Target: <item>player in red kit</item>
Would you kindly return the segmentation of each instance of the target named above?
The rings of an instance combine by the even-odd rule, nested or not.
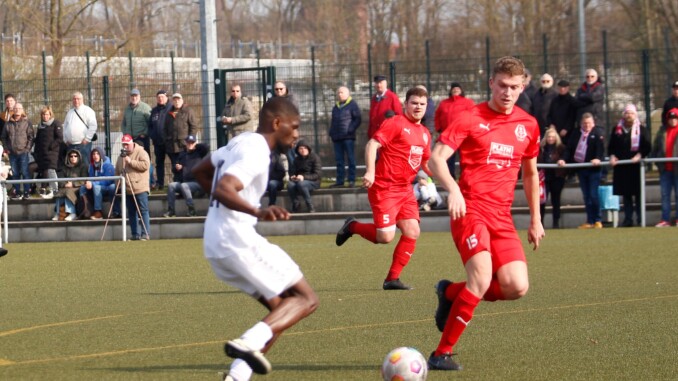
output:
[[[394,251],[391,266],[383,285],[383,290],[408,290],[412,288],[399,281],[400,274],[409,261],[415,249],[416,241],[420,234],[419,221],[419,208],[412,189],[412,183],[420,168],[430,174],[427,163],[431,153],[430,148],[431,137],[428,128],[421,124],[427,105],[427,93],[424,89],[414,87],[407,92],[405,104],[405,115],[398,115],[386,120],[367,143],[365,156],[366,172],[363,178],[363,186],[368,188],[368,197],[373,213],[373,223],[358,222],[354,217],[349,217],[336,235],[336,246],[342,246],[354,233],[374,243],[389,243],[394,239],[397,227],[402,233]]]
[[[429,359],[429,369],[458,370],[462,367],[452,359],[453,348],[472,318],[474,310],[480,301],[513,300],[522,297],[528,291],[528,273],[525,255],[510,214],[518,173],[522,166],[524,188],[530,211],[530,225],[528,229],[528,239],[535,251],[545,234],[540,219],[538,174],[536,163],[539,150],[540,130],[535,118],[514,105],[524,87],[525,68],[521,60],[511,57],[503,57],[496,62],[489,83],[492,93],[491,99],[462,114],[441,135],[433,150],[430,165],[434,175],[448,192],[448,209],[452,236],[467,273],[467,281],[454,283],[443,279],[436,286],[439,304],[435,317],[437,328],[443,333],[438,346]],[[462,171],[459,183],[454,181],[447,168],[446,161],[456,151],[460,151]]]

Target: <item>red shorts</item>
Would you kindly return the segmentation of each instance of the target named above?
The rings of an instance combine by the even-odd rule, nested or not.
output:
[[[373,220],[377,229],[382,229],[396,225],[397,221],[409,219],[414,219],[420,222],[419,209],[412,189],[408,187],[403,189],[395,190],[378,189],[371,186],[368,190],[368,197],[373,213]]]
[[[491,255],[493,266],[493,273],[496,273],[499,268],[508,263],[515,261],[526,261],[524,250],[520,239],[517,234],[510,211],[498,212],[488,208],[484,210],[482,214],[474,211],[470,211],[461,219],[451,221],[450,226],[454,242],[464,264],[475,254],[487,250]]]

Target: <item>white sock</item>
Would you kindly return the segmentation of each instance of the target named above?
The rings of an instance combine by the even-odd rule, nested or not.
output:
[[[241,359],[235,359],[231,365],[229,372],[229,376],[230,376],[236,381],[249,381],[252,375],[253,371],[245,361]]]
[[[251,328],[244,333],[241,337],[249,346],[257,350],[263,349],[267,342],[272,338],[273,334],[271,328],[267,324],[263,322],[259,322]]]

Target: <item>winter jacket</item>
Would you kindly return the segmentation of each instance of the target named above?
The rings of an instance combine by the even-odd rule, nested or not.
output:
[[[96,114],[93,109],[88,106],[83,104],[76,110],[75,108],[71,108],[67,113],[63,123],[64,133],[64,142],[69,145],[81,144],[84,139],[91,142],[94,134],[97,132],[97,125]]]
[[[88,166],[82,159],[80,152],[75,149],[68,150],[65,158],[63,167],[59,170],[58,177],[61,178],[81,178],[88,177]],[[59,189],[55,197],[66,197],[75,205],[77,202],[80,187],[85,184],[85,180],[72,181],[72,187],[64,187],[65,183],[60,183]],[[76,164],[71,164],[69,157],[72,153],[77,154],[78,160]]]
[[[231,97],[226,104],[223,110],[222,117],[228,117],[232,118],[232,123],[224,126],[229,130],[230,134],[234,136],[247,131],[255,131],[255,126],[254,126],[252,105],[249,99],[242,97],[235,99]]]
[[[608,155],[613,155],[620,160],[625,160],[633,158],[636,154],[640,153],[641,157],[645,157],[651,152],[651,145],[648,130],[641,123],[638,149],[632,152],[631,141],[631,131],[625,132],[621,129],[613,128],[608,145]],[[640,170],[640,163],[634,164],[615,165],[613,175],[613,193],[616,195],[639,195],[641,187]]]
[[[563,95],[558,94],[552,101],[549,110],[547,121],[548,126],[554,125],[559,135],[562,130],[566,130],[568,135],[575,127],[577,111],[576,100],[570,93]]]
[[[584,163],[589,163],[591,160],[596,159],[603,161],[605,157],[604,130],[601,126],[594,126],[588,136],[587,148]],[[574,159],[577,147],[582,134],[581,129],[577,127],[570,135],[567,145],[567,149],[563,159],[567,162],[571,163],[575,163]],[[596,169],[603,169],[600,166]],[[585,169],[591,169],[590,167]]]
[[[435,114],[435,128],[437,132],[442,133],[454,120],[462,111],[469,110],[474,106],[473,100],[460,95],[454,95],[440,102]]]
[[[149,171],[150,167],[150,158],[148,154],[141,145],[135,143],[132,152],[126,155],[131,159],[131,163],[126,163],[125,157],[120,156],[116,162],[115,171],[116,176],[123,174],[123,169],[126,169],[126,190],[127,194],[138,194],[150,191]]]
[[[403,109],[400,101],[397,95],[390,90],[387,89],[384,95],[380,98],[378,98],[376,93],[372,98],[370,104],[369,121],[369,125],[367,133],[369,139],[371,139],[386,118],[386,112],[391,111],[397,115],[403,115]]]
[[[88,171],[88,177],[100,177],[115,176],[115,168],[112,163],[109,157],[106,156],[103,150],[99,147],[92,148],[92,153],[97,150],[101,159],[100,159],[99,163],[94,163],[92,154],[90,155],[90,159]],[[92,181],[93,184],[98,185],[102,187],[106,187],[114,183],[114,180],[100,180],[96,181]]]
[[[329,134],[333,142],[345,140],[356,140],[356,131],[360,126],[362,121],[361,116],[361,111],[356,102],[350,97],[343,103],[337,102],[332,110],[331,128],[330,126]]]
[[[165,147],[167,153],[179,153],[183,151],[185,147],[185,140],[186,136],[191,135],[195,136],[198,128],[196,119],[190,107],[184,104],[181,109],[177,110],[173,107],[169,109],[165,117],[164,129]]]
[[[545,131],[548,127],[548,116],[550,111],[550,107],[553,101],[559,94],[554,88],[540,88],[535,93],[532,99],[532,105],[535,117],[540,127],[541,136],[543,136]]]
[[[656,134],[651,153],[650,152],[650,157],[655,158],[666,158],[666,147],[667,127],[663,125]],[[676,138],[674,142],[673,149],[672,157],[678,157],[678,138]],[[660,172],[664,172],[665,168],[665,163],[661,162],[656,162],[658,163],[654,163],[659,171]],[[673,173],[678,175],[678,162],[673,162]],[[677,126],[672,128],[678,128]]]
[[[34,156],[40,172],[49,169],[57,169],[59,166],[59,156],[61,145],[63,142],[63,126],[61,122],[53,118],[52,121],[49,125],[43,121],[38,127],[34,143]]]
[[[312,148],[304,140],[300,140],[295,150],[297,155],[294,159],[294,175],[302,175],[305,180],[313,182],[318,186],[320,186],[322,167],[320,157],[312,151]],[[298,150],[300,146],[308,147],[309,153],[305,158],[300,155]]]
[[[151,108],[148,104],[140,101],[135,108],[129,104],[127,105],[124,111],[124,116],[122,121],[121,130],[123,134],[129,134],[134,138],[148,135],[148,126],[150,118]]]
[[[11,119],[6,122],[2,135],[2,141],[5,152],[12,154],[21,154],[28,153],[32,150],[35,134],[35,133],[31,123],[27,118],[23,117],[18,120]]]
[[[172,108],[172,104],[169,102],[165,105],[156,105],[151,111],[148,123],[148,133],[153,142],[154,145],[159,146],[164,146],[164,124],[168,111]]]
[[[603,113],[603,103],[605,94],[604,85],[599,80],[591,85],[585,82],[582,85],[577,91],[575,97],[578,107],[577,111],[576,122],[579,123],[583,114],[587,112],[592,114],[597,125],[601,125],[603,121],[602,119]]]
[[[182,182],[196,182],[195,176],[193,175],[192,170],[196,165],[200,163],[205,156],[209,153],[209,148],[205,144],[199,143],[195,145],[194,150],[190,151],[186,150],[178,155],[177,163],[182,165]]]

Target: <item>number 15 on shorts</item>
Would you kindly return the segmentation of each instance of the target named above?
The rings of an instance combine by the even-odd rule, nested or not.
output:
[[[469,249],[471,249],[475,248],[478,244],[478,240],[475,234],[472,234],[471,236],[466,239],[466,243]]]

